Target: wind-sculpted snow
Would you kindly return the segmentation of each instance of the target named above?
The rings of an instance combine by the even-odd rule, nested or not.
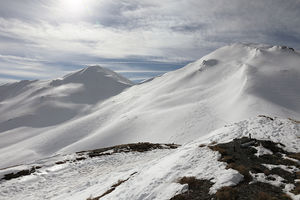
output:
[[[29,93],[21,93],[16,97],[1,102],[0,111],[5,110],[0,122],[0,157],[1,161],[0,166],[7,166],[52,155],[58,153],[69,153],[77,151],[135,142],[174,143],[186,143],[206,135],[210,132],[227,124],[257,116],[261,114],[286,118],[300,119],[300,52],[285,47],[249,44],[235,44],[223,47],[200,59],[178,70],[167,73],[150,81],[130,87],[118,95],[107,98],[106,93],[96,93],[94,87],[97,82],[100,89],[112,95],[119,93],[122,89],[115,91],[112,86],[105,86],[106,78],[118,79],[117,85],[122,83],[125,88],[131,84],[111,71],[109,75],[99,69],[105,76],[92,81],[88,78],[94,75],[95,68],[81,71],[52,82],[49,87],[58,89],[52,93],[61,94],[56,99],[51,95],[43,95],[31,102],[29,107],[22,106],[31,99]],[[49,113],[49,121],[38,122],[47,114],[44,113]],[[50,90],[43,90],[44,86],[34,92],[41,94]],[[28,83],[24,88],[31,88],[33,83]],[[69,91],[66,87],[72,88],[67,96],[64,96],[65,92]],[[38,109],[47,101],[45,109]],[[101,103],[94,104],[95,100],[100,98]],[[56,108],[59,115],[51,112]],[[85,87],[78,85],[83,80]],[[34,120],[25,121],[35,116]],[[102,96],[108,99],[103,101]],[[23,90],[22,86],[18,91]]]

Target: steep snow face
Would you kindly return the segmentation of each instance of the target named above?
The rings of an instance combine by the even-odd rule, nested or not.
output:
[[[148,82],[134,86],[116,96],[108,99],[86,111],[80,116],[56,126],[48,127],[20,128],[14,129],[1,133],[0,138],[1,143],[0,156],[3,161],[0,165],[6,166],[23,160],[34,159],[58,153],[65,153],[125,143],[146,141],[164,143],[186,143],[204,135],[226,124],[262,114],[273,116],[300,118],[300,53],[291,49],[276,46],[245,44],[234,44],[217,50],[195,62],[175,71],[167,73]],[[86,92],[77,86],[76,77],[84,71],[73,74],[71,85],[82,93]],[[55,81],[51,84],[58,85],[65,81],[69,85],[68,76],[61,80]],[[75,95],[78,102],[86,102],[85,97]],[[73,98],[67,97],[71,102]]]

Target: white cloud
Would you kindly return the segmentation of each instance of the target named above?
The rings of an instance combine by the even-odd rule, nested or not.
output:
[[[181,63],[199,58],[210,51],[216,48],[232,42],[258,42],[290,45],[296,48],[300,48],[300,3],[296,0],[285,2],[278,0],[255,0],[251,1],[241,0],[230,0],[226,1],[214,0],[209,1],[197,0],[176,1],[172,0],[119,0],[115,1],[107,0],[88,0],[82,1],[76,0],[68,1],[69,5],[63,4],[58,0],[40,1],[36,0],[10,1],[0,0],[1,5],[0,12],[0,58],[0,72],[7,70],[7,66],[14,67],[19,69],[40,71],[42,77],[42,73],[54,75],[53,70],[59,71],[68,70],[65,65],[80,65],[97,62],[107,59],[106,66],[118,65],[120,59],[124,60],[137,58],[146,62],[176,63]],[[127,71],[130,65],[122,65]],[[145,63],[140,63],[141,69]]]

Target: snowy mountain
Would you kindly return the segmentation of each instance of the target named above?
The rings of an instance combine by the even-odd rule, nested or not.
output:
[[[132,85],[130,81],[110,70],[102,68],[98,66],[91,66],[74,73],[66,75],[65,77],[51,81],[22,81],[10,84],[0,85],[0,111],[2,114],[0,117],[0,131],[2,132],[24,126],[36,128],[56,125],[69,120],[74,117],[88,107],[88,105],[93,105],[110,97],[118,94],[126,88]]]
[[[77,72],[69,74],[62,78],[48,81],[22,81],[14,83],[5,84],[0,86],[0,132],[2,132],[0,136],[0,146],[1,150],[19,142],[24,142],[26,143],[43,132],[73,119],[81,116],[88,112],[94,106],[98,103],[110,97],[118,94],[134,84],[125,78],[108,69],[102,68],[98,66],[89,66]],[[24,155],[25,157],[31,154],[25,153],[30,147],[26,145],[29,148],[25,150]],[[15,150],[22,152],[22,145]]]
[[[21,86],[6,85],[1,88],[1,109],[5,114],[1,116],[0,153],[1,166],[5,167],[57,154],[72,153],[78,151],[134,142],[176,143],[183,144],[205,136],[210,132],[227,124],[257,116],[261,114],[278,117],[300,119],[300,53],[292,49],[286,47],[250,44],[235,44],[223,47],[200,59],[178,70],[167,73],[150,81],[126,89],[131,83],[115,74],[107,75],[105,71],[103,76],[93,83],[92,79],[95,68],[89,68],[65,77],[61,80],[46,82],[22,82]],[[114,86],[101,88],[103,92],[94,93],[94,85],[102,81],[104,76],[106,84],[106,79],[112,80]],[[81,87],[81,81],[87,81],[83,84],[93,92],[87,91]],[[40,122],[43,118],[30,112],[48,116],[44,122]],[[40,92],[45,94],[36,98],[28,97]],[[57,109],[60,115],[52,114],[54,105]],[[38,116],[38,120],[25,121],[33,116]],[[40,108],[44,101],[49,101],[45,107]],[[81,104],[93,106],[86,107]],[[31,99],[33,100],[26,104]]]
[[[292,120],[262,116],[231,124],[216,130],[203,137],[183,145],[177,148],[173,145],[135,144],[118,146],[113,148],[101,149],[73,154],[56,156],[38,161],[29,165],[22,165],[0,170],[0,195],[2,199],[65,199],[80,200],[84,199],[137,200],[200,199],[259,199],[300,200],[300,184],[300,154],[294,152],[300,152],[300,123]],[[240,144],[250,133],[252,139],[245,140],[250,142]]]

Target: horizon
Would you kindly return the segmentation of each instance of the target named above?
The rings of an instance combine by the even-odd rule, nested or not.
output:
[[[180,68],[193,61],[222,46],[238,42],[251,43],[262,43],[274,45],[285,45],[300,50],[300,29],[299,25],[300,7],[300,2],[296,1],[283,2],[278,0],[256,1],[244,1],[232,0],[224,2],[215,0],[210,2],[193,0],[185,1],[153,1],[145,0],[139,1],[121,0],[117,1],[75,0],[50,0],[46,2],[39,0],[18,0],[14,1],[0,0],[1,4],[0,13],[0,83],[22,80],[46,80],[56,78],[90,65],[98,65],[117,72],[136,83]]]

